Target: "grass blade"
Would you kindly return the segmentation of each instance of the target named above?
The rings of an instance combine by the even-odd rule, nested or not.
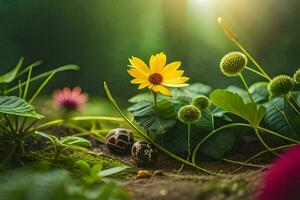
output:
[[[55,71],[51,73],[48,77],[42,84],[35,93],[29,101],[30,104],[32,104],[32,103],[39,94],[47,84],[52,78],[55,74],[56,73]]]
[[[48,71],[38,75],[31,78],[30,82],[33,82],[42,78],[49,76],[51,73],[56,72],[60,72],[70,70],[77,70],[80,68],[76,65],[65,65],[60,67],[59,67],[55,69]],[[7,94],[12,92],[18,89],[19,88],[18,84],[17,86],[15,86],[11,88],[6,91]],[[26,85],[26,82],[22,82],[21,85],[22,86]]]

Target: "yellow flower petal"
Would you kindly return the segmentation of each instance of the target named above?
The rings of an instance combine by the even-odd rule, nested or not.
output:
[[[168,96],[172,96],[171,91],[165,87],[161,85],[154,85],[152,89],[153,89],[153,91],[162,93],[164,95]]]
[[[150,70],[146,64],[140,59],[136,57],[132,57],[132,59],[129,59],[129,61],[132,66],[133,67],[137,69],[139,69],[146,74],[149,74],[150,72]]]
[[[138,84],[146,82],[148,82],[142,79],[132,79],[134,80],[129,81],[134,84]]]
[[[169,84],[181,84],[189,80],[189,78],[187,77],[181,77],[179,78],[178,78],[170,80],[166,80],[164,81],[164,85]]]
[[[150,69],[151,73],[156,73],[157,71],[156,70],[157,56],[155,55],[151,55],[149,65],[150,65]]]
[[[157,72],[158,72],[160,73],[165,66],[166,64],[166,59],[167,59],[165,54],[162,52],[161,53],[156,55],[157,57],[156,64],[156,68]]]
[[[129,74],[135,78],[140,79],[147,80],[147,79],[146,75],[142,73],[138,70],[134,68],[131,69],[126,71],[129,73]]]
[[[167,84],[163,83],[162,85],[169,87],[185,87],[189,85],[188,83],[176,84]]]
[[[182,70],[178,70],[173,72],[172,72],[168,74],[164,74],[163,77],[163,78],[165,81],[179,78],[183,75],[184,71]]]
[[[143,82],[145,83],[141,83],[138,88],[138,89],[142,89],[148,86],[149,86],[150,83],[148,82]]]
[[[168,74],[172,72],[177,70],[181,65],[181,62],[180,61],[177,61],[167,64],[161,72],[161,74]]]

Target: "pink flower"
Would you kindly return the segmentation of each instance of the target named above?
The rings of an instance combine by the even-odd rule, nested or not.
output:
[[[55,90],[53,94],[54,103],[55,105],[68,111],[74,111],[79,110],[82,105],[87,102],[88,98],[88,95],[85,93],[81,93],[81,89],[80,87],[76,87],[72,90],[68,87],[63,88],[65,89],[59,90]]]
[[[263,178],[260,186],[261,188],[261,192],[256,200],[300,200],[300,145],[295,145],[297,146],[292,147],[282,154],[270,167]]]

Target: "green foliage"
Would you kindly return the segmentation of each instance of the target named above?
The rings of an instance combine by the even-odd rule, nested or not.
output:
[[[246,120],[251,124],[255,126],[258,126],[262,120],[266,112],[265,108],[262,106],[256,107],[256,104],[252,103],[244,103],[242,97],[235,93],[220,89],[215,89],[210,95],[210,99],[213,104],[225,110],[226,111],[230,112]]]
[[[102,165],[100,164],[99,163],[92,166],[87,163],[86,161],[81,160],[77,162],[80,168],[80,175],[86,184],[93,184],[101,180],[103,180],[103,178],[115,175],[126,170],[130,168],[126,165],[123,165],[110,168],[102,170]]]
[[[87,148],[91,147],[91,145],[90,141],[80,137],[73,136],[69,136],[60,138],[60,139],[53,135],[51,135],[38,131],[35,133],[47,139],[50,141],[55,153],[55,156],[52,163],[53,167],[55,165],[59,155],[65,151],[68,150],[84,150]]]
[[[39,199],[48,200],[58,199],[71,200],[128,200],[129,198],[127,194],[123,191],[117,188],[115,183],[111,182],[104,184],[94,184],[88,186],[77,180],[73,179],[67,171],[63,170],[41,171],[23,170],[13,171],[9,172],[0,175],[0,179],[2,183],[0,187],[1,199],[18,200],[22,199],[27,200],[41,200]]]
[[[234,129],[229,129],[224,131],[220,134],[218,134],[212,137],[204,143],[200,150],[207,155],[208,155],[216,159],[222,159],[227,152],[228,154],[234,145],[236,139]]]
[[[268,102],[267,102],[263,105],[267,108],[267,113],[263,121],[262,126],[263,126],[271,130],[278,132],[278,133],[296,138],[300,138],[300,132],[297,130],[300,130],[300,116],[296,113],[295,113],[291,107],[287,102],[285,99],[277,97]]]
[[[19,116],[25,117],[29,117],[39,119],[43,118],[43,116],[37,113],[34,107],[34,106],[31,105],[24,100],[18,97],[14,96],[0,96],[0,113],[5,114]]]
[[[168,130],[172,127],[173,127],[176,122],[176,118],[175,117],[177,114],[173,102],[167,99],[163,99],[158,101],[157,106],[157,112],[155,109],[152,102],[144,101],[139,102],[128,108],[128,112],[129,110],[133,115],[137,123],[138,123],[143,127],[149,131],[150,131],[156,134],[165,134],[167,130]]]
[[[22,65],[24,59],[22,58],[20,58],[16,66],[10,71],[4,74],[0,75],[0,84],[3,83],[9,83],[13,81],[16,77]]]

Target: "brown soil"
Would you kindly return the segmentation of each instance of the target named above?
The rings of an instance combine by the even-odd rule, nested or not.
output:
[[[257,185],[261,176],[261,169],[245,168],[237,174],[231,174],[232,171],[238,167],[238,166],[222,162],[221,161],[201,162],[201,166],[220,173],[227,174],[224,177],[212,176],[205,174],[201,172],[186,168],[180,174],[176,172],[180,168],[181,164],[173,160],[162,154],[160,154],[159,159],[156,165],[148,168],[138,168],[138,170],[145,169],[149,171],[152,177],[148,178],[140,178],[136,175],[132,176],[124,182],[124,186],[135,200],[240,200],[250,200],[255,197]],[[136,167],[130,155],[121,156],[113,155],[102,145],[93,151],[118,159],[119,159],[127,163],[128,165]],[[153,175],[155,170],[163,170],[163,176],[157,176]]]

